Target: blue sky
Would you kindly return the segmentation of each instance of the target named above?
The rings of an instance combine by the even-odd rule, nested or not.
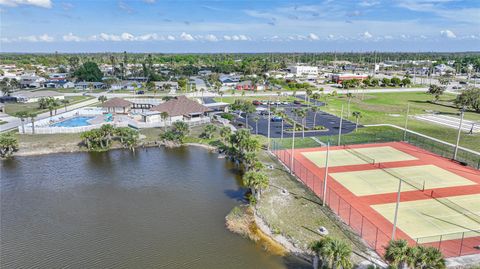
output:
[[[480,0],[372,0],[343,1],[339,0],[310,1],[236,0],[219,1],[183,0],[172,1],[161,0],[0,0],[0,39],[2,52],[104,52],[111,51],[152,52],[310,52],[337,51],[478,51],[480,47]]]

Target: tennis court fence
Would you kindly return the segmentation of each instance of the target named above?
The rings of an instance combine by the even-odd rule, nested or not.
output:
[[[346,200],[327,184],[326,189],[324,189],[324,175],[318,175],[305,166],[291,155],[291,151],[286,149],[275,141],[273,141],[271,147],[271,152],[305,185],[318,196],[321,200],[325,202],[333,212],[365,241],[367,245],[383,256],[386,247],[391,239],[391,232],[377,226],[373,220],[367,216],[357,207]],[[446,239],[454,237],[445,235],[445,237],[439,236],[437,241],[432,241],[438,238],[425,238],[413,239],[405,237],[405,239],[413,245],[418,244],[432,246],[441,246],[440,249],[446,257],[453,257],[480,253],[480,249],[475,248],[480,244],[480,235],[474,237],[469,233],[465,233],[463,238],[461,236],[457,237],[463,239],[447,240]],[[397,239],[403,238],[397,232]]]
[[[341,135],[341,145],[349,145],[373,143],[396,142],[403,141],[446,158],[452,159],[454,154],[455,146],[449,143],[439,140],[430,138],[422,134],[408,130],[406,133],[400,127],[384,126],[369,126],[363,128],[362,132],[354,132]],[[329,136],[318,136],[313,139],[309,137],[303,139],[299,138],[295,138],[295,146],[299,148],[320,147],[318,142],[338,146],[338,135],[331,135]],[[480,169],[480,153],[459,146],[458,150],[456,160],[473,168]],[[271,139],[275,141],[278,148],[291,149],[292,138],[278,139]]]

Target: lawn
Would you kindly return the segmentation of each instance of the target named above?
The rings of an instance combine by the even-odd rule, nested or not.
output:
[[[8,103],[5,105],[5,109],[6,113],[10,115],[15,116],[15,113],[22,111],[23,111],[38,113],[48,112],[48,109],[40,109],[39,106],[38,102],[33,102],[35,103]],[[69,97],[65,97],[65,99],[70,101],[71,102],[67,105],[70,105],[91,99],[94,97],[86,96],[67,96]],[[63,107],[63,105],[59,105],[58,110],[61,110]]]
[[[348,115],[348,99],[345,94],[333,97],[328,97],[327,105],[320,108],[326,112],[340,116],[341,112],[341,106],[344,105],[344,117],[352,121],[356,121],[352,114],[355,111],[361,112],[360,124],[391,124],[403,127],[405,123],[405,116],[407,108],[407,104],[410,104],[410,116],[435,112],[450,116],[459,116],[459,110],[453,106],[454,94],[446,94],[442,96],[437,104],[431,102],[433,98],[428,93],[414,92],[408,92],[406,93],[383,93],[353,94],[350,104],[350,115]],[[410,117],[408,123],[408,129],[454,144],[456,142],[457,130],[414,119]],[[475,150],[480,152],[480,133],[472,135],[462,134],[460,142],[461,146]],[[472,111],[465,112],[465,119],[471,120],[480,121],[480,114]],[[366,136],[371,132],[367,131]],[[325,101],[323,97],[320,101]],[[363,133],[359,131],[359,136]]]
[[[292,102],[295,100],[303,101],[301,100],[291,96],[241,96],[240,94],[237,96],[221,97],[217,97],[213,99],[217,102],[235,103],[235,100],[243,100],[252,101],[256,100],[261,101],[269,101],[267,100],[274,101],[285,101]]]

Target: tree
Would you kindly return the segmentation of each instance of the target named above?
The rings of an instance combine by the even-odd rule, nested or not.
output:
[[[0,88],[4,96],[8,96],[10,94],[11,88],[10,79],[6,77],[0,81]]]
[[[383,86],[387,87],[388,86],[391,84],[391,80],[388,78],[383,78],[382,81]]]
[[[190,130],[190,129],[187,123],[183,121],[176,121],[178,122],[174,122],[172,127],[173,131],[177,136],[178,140],[181,142],[183,142],[186,136],[189,134]]]
[[[392,85],[396,87],[400,86],[401,82],[400,78],[396,77],[393,77],[391,80],[391,84],[394,84]]]
[[[242,180],[243,178],[243,183],[246,187],[250,188],[252,195],[254,199],[258,199],[260,196],[263,190],[268,187],[269,183],[269,179],[265,174],[253,171],[248,171],[243,175]]]
[[[89,61],[87,62],[86,62],[74,72],[74,74],[80,81],[95,82],[101,82],[103,77],[103,74],[96,63],[94,62]]]
[[[37,114],[33,112],[32,112],[28,114],[29,119],[30,118],[32,126],[32,134],[35,134],[35,119],[37,116]]]
[[[62,99],[61,102],[64,106],[65,111],[67,111],[67,105],[71,102],[67,99]]]
[[[476,111],[476,112],[480,112],[480,88],[469,88],[465,90],[461,92],[461,94],[457,96],[454,102],[457,107],[461,108],[463,107],[472,109]]]
[[[302,120],[302,138],[305,138],[305,121],[307,114],[307,112],[303,109],[297,109],[296,112],[296,116],[301,118]]]
[[[225,126],[220,129],[220,137],[221,137],[224,144],[225,144],[227,137],[229,137],[231,133],[231,131],[230,127],[226,126]]]
[[[349,260],[352,252],[350,246],[344,242],[340,240],[329,237],[326,237],[318,241],[313,242],[309,248],[314,252],[316,257],[322,261],[322,267],[334,268],[339,268],[348,269],[353,268],[353,263]]]
[[[168,112],[164,111],[165,112],[161,112],[160,115],[161,118],[164,124],[165,132],[167,127],[166,121],[169,117],[169,116]]]
[[[258,135],[258,122],[260,118],[258,116],[254,116],[253,119],[253,120],[255,123],[255,134]]]
[[[217,127],[216,126],[212,124],[209,124],[205,126],[203,131],[202,136],[203,137],[207,139],[211,139],[213,135],[213,134],[217,129]]]
[[[403,240],[391,240],[386,248],[386,251],[384,256],[385,260],[389,262],[392,265],[398,268],[405,268],[409,262],[409,256],[411,253],[410,247],[408,245],[407,241],[402,239]]]
[[[411,84],[411,80],[407,77],[403,79],[402,78],[401,84],[405,87],[409,86]]]
[[[124,148],[131,150],[133,152],[135,152],[135,149],[138,145],[139,141],[139,132],[128,127],[119,127],[114,129],[114,133],[120,141],[120,142]]]
[[[103,95],[102,95],[98,97],[98,101],[99,101],[103,104],[106,100],[107,102],[107,97]]]
[[[22,129],[22,133],[25,134],[25,125],[24,123],[26,118],[28,118],[28,112],[26,111],[21,111],[16,113],[15,112],[15,116],[19,118],[20,118],[21,122]]]
[[[434,102],[437,103],[440,98],[440,96],[444,93],[445,89],[445,87],[433,84],[429,86],[428,93],[434,96]]]
[[[353,115],[355,118],[356,119],[355,132],[357,131],[359,122],[359,118],[363,117],[362,116],[360,111],[355,111],[354,110]]]
[[[315,106],[313,106],[309,109],[314,113],[313,125],[313,129],[315,129],[316,125],[316,119],[318,111],[320,110],[319,107]]]
[[[10,133],[3,133],[1,134],[0,135],[0,158],[8,158],[12,157],[13,153],[17,151],[19,147],[17,138],[12,134]]]

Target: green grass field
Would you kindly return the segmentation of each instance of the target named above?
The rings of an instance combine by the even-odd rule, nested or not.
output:
[[[7,103],[5,106],[5,112],[10,115],[15,116],[15,113],[22,111],[23,111],[38,113],[48,112],[48,109],[40,109],[39,106],[38,102],[34,102],[32,103]],[[67,105],[70,105],[91,99],[94,97],[86,96],[70,96],[64,98],[70,101],[71,102]],[[60,112],[63,108],[63,105],[59,105],[58,109]]]

